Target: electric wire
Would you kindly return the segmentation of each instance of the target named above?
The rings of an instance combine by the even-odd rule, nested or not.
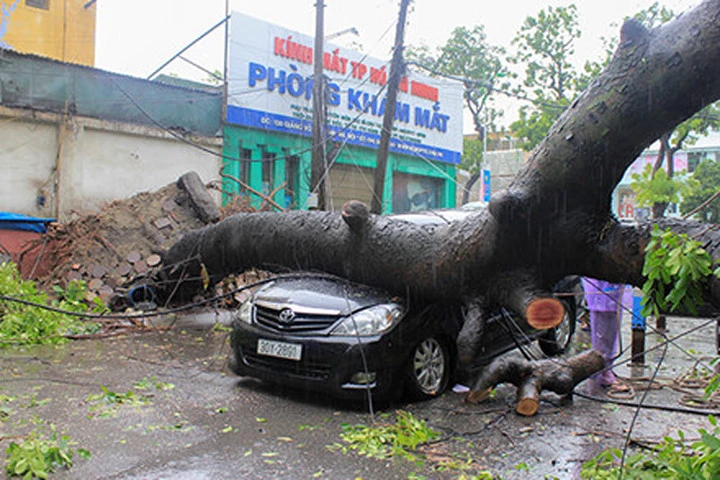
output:
[[[647,404],[646,399],[650,389],[646,389],[641,399],[638,403],[608,398],[600,398],[580,392],[576,390],[572,393],[581,397],[595,401],[634,407],[638,409],[633,418],[633,425],[640,409],[653,409],[684,413],[704,415],[713,414],[720,414],[720,411],[715,411],[708,409],[696,409],[685,407],[676,407],[663,405]],[[652,385],[666,356],[668,345],[672,345],[678,348],[691,358],[695,360],[697,364],[702,364],[702,359],[696,359],[695,356],[678,345],[677,340],[709,326],[713,323],[720,322],[720,316],[706,321],[671,338],[663,335],[663,342],[637,355],[648,353],[663,347],[663,353],[648,383]],[[504,321],[500,323],[512,337],[516,347],[529,362],[538,359],[526,349],[531,340],[516,323],[511,313],[503,308],[502,317]],[[634,356],[622,362],[614,361],[612,365],[604,368],[601,372],[623,364],[634,362]],[[521,340],[511,333],[513,324],[521,333]],[[624,448],[627,449],[630,443],[630,437],[632,430],[632,425],[628,432],[627,440]],[[548,359],[562,365],[564,360],[551,357]],[[624,350],[615,360],[624,354]],[[706,365],[709,370],[713,368]]]
[[[282,274],[241,286],[224,293],[211,296],[182,306],[142,313],[124,314],[102,314],[82,312],[77,312],[39,303],[8,295],[0,294],[0,301],[16,303],[49,311],[75,317],[93,320],[116,320],[139,319],[162,316],[187,311],[200,306],[204,306],[231,297],[237,293],[260,286],[267,283],[278,280],[278,278],[299,279],[307,278],[308,274],[304,273],[292,274]],[[323,276],[330,278],[337,278],[331,275],[324,275],[320,273],[313,275]]]
[[[434,75],[458,81],[468,85],[479,86],[487,89],[490,91],[494,91],[512,98],[529,102],[535,105],[562,110],[564,110],[568,107],[558,104],[545,102],[512,92],[509,92],[505,90],[494,88],[493,83],[485,80],[476,80],[444,73],[418,62],[408,62],[408,65],[416,66],[433,74]]]
[[[659,331],[651,325],[646,324],[653,332],[661,336],[665,340],[684,353],[690,358],[695,359],[695,355],[685,349],[674,341],[705,326],[714,321],[720,321],[720,316],[716,319],[712,319],[696,328],[691,329],[682,334],[672,338],[668,338],[665,333]],[[616,300],[606,292],[602,290],[594,280],[585,277],[587,281],[597,289],[612,302],[622,311],[634,316],[633,311],[623,304],[622,299]],[[618,341],[620,345],[619,352],[612,360],[611,364],[627,352],[629,348],[622,348],[622,337],[619,334]],[[653,351],[660,346],[656,346],[632,356],[628,361],[632,362],[638,357],[646,353]],[[705,364],[708,369],[713,368]],[[618,322],[621,320],[618,317]],[[611,366],[605,369],[612,368]]]
[[[272,162],[298,156],[313,150],[313,144],[307,148],[294,153],[281,156],[270,156],[260,159],[246,159],[227,155],[206,147],[188,139],[175,131],[164,126],[145,110],[117,81],[113,79],[115,86],[138,110],[143,116],[156,126],[180,141],[204,152],[221,158],[225,160],[238,161],[245,163],[257,163]],[[349,129],[362,117],[368,113],[368,109],[363,109],[353,119],[337,130],[334,134],[325,136],[322,144],[326,146],[331,142],[336,142],[341,135]],[[411,155],[418,157],[439,172],[441,176],[452,182],[464,191],[468,191],[463,185],[428,158],[418,152],[412,152]],[[338,154],[325,168],[318,185],[309,193],[317,193],[318,188],[328,179],[330,169],[340,156]],[[386,81],[374,96],[380,96],[387,85]],[[349,139],[346,135],[343,141],[343,149],[347,144]],[[410,143],[396,138],[395,140],[406,145]],[[368,82],[366,78],[363,83]]]
[[[113,82],[116,87],[145,118],[157,127],[163,130],[180,141],[211,155],[221,158],[225,160],[238,161],[245,163],[260,163],[273,162],[277,160],[282,160],[298,156],[312,151],[313,146],[282,156],[267,157],[260,159],[248,159],[226,155],[206,147],[186,138],[172,129],[164,126],[140,105],[138,101],[123,88],[113,78]],[[363,109],[352,119],[323,141],[324,144],[335,141],[362,117],[368,113],[368,109]],[[384,85],[376,92],[376,96],[380,95],[386,86]],[[260,89],[257,93],[266,93]]]
[[[645,401],[651,389],[646,389],[638,404],[629,427],[624,446],[620,464],[620,468],[618,480],[622,480],[627,456],[627,452],[629,447],[632,433],[640,412],[642,409],[642,405]],[[665,358],[668,348],[667,343],[665,343],[662,355],[656,366],[650,381],[654,381]]]
[[[581,392],[576,390],[573,394],[585,399],[597,402],[629,407],[672,412],[677,413],[682,413],[705,416],[710,415],[720,416],[720,410],[702,409],[697,408],[681,407],[669,405],[655,404],[635,402],[625,400],[621,400],[608,397],[599,397]]]
[[[359,332],[355,317],[355,313],[352,309],[349,299],[348,290],[347,291],[348,285],[346,282],[343,286],[343,293],[346,304],[350,312],[350,316],[355,330],[355,336],[359,349],[364,371],[366,375],[365,390],[367,398],[369,412],[371,419],[371,423],[375,425],[375,415],[371,384],[369,380],[369,370],[363,342]]]

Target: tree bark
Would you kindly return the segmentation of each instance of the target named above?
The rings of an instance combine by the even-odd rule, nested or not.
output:
[[[532,305],[539,299],[549,299],[551,286],[570,273],[641,286],[644,248],[650,238],[648,225],[633,227],[619,225],[610,212],[611,194],[627,167],[651,142],[706,105],[720,98],[720,0],[707,0],[692,11],[663,26],[627,39],[620,45],[608,67],[564,113],[507,190],[494,195],[488,210],[482,210],[461,221],[444,226],[421,226],[374,215],[356,215],[350,205],[348,215],[331,212],[244,213],[185,236],[164,257],[164,269],[156,279],[164,294],[185,296],[202,289],[204,275],[214,283],[228,274],[254,267],[321,270],[422,300],[461,300],[478,297],[509,306],[527,317],[533,317]],[[678,231],[697,233],[715,260],[720,258],[720,233],[697,223],[670,221],[663,223]],[[720,306],[720,281],[712,280],[707,298]],[[551,318],[541,325],[552,326],[556,309],[551,301],[540,303]]]

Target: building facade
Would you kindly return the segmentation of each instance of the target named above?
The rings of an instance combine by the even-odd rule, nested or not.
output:
[[[631,186],[633,182],[633,175],[642,173],[644,168],[655,163],[659,150],[659,143],[654,143],[639,156],[627,169],[612,195],[612,210],[620,220],[628,221],[645,220],[651,216],[650,208],[637,206],[636,195]],[[496,142],[489,144],[483,168],[490,172],[492,191],[495,192],[507,188],[515,176],[526,164],[530,154],[514,147],[510,140],[508,143]],[[694,144],[676,152],[674,156],[674,174],[681,179],[694,172],[696,167],[704,160],[720,161],[720,132],[711,132],[706,136],[698,139]],[[470,200],[481,199],[484,194],[484,186],[478,181],[470,195]],[[664,215],[671,217],[680,215],[678,204],[669,204]],[[459,179],[470,178],[467,174],[465,176],[459,175]]]
[[[227,199],[237,195],[246,196],[256,205],[263,204],[263,197],[269,197],[278,208],[309,209],[315,205],[315,192],[310,191],[312,144],[313,38],[234,12],[231,19],[227,104],[224,132],[224,190]],[[462,86],[456,82],[438,80],[410,72],[401,82],[382,201],[384,213],[455,206],[455,170],[462,153]],[[325,102],[328,125],[324,137],[326,159],[327,209],[338,210],[348,199],[358,199],[369,204],[372,200],[377,153],[385,107],[385,91],[389,67],[386,63],[354,51],[326,44],[324,48],[323,65],[327,82]]]
[[[96,2],[87,0],[0,0],[0,48],[39,55],[66,62],[90,66],[94,65],[95,53]]]
[[[659,150],[659,144],[655,143],[643,152],[626,171],[614,192],[612,202],[613,210],[621,220],[643,220],[651,217],[651,210],[647,207],[639,207],[636,202],[635,193],[631,187],[633,174],[641,174],[646,165],[655,164]],[[674,175],[681,178],[693,173],[698,165],[705,160],[720,161],[720,132],[711,132],[706,136],[700,138],[692,145],[687,146],[674,154]],[[669,204],[665,212],[666,217],[681,216],[678,204]],[[667,169],[666,164],[662,167]]]
[[[0,210],[65,220],[77,213],[97,212],[108,202],[163,187],[192,169],[206,182],[218,180],[222,164],[222,144],[221,129],[222,95],[220,91],[213,92],[172,86],[39,57],[0,49],[0,204]]]

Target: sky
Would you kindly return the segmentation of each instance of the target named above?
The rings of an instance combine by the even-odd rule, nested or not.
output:
[[[315,28],[315,0],[131,0],[97,0],[96,67],[133,76],[146,77],[224,17],[227,3],[229,9],[312,36]],[[443,45],[455,27],[484,25],[490,43],[510,48],[510,43],[527,16],[533,16],[548,5],[557,6],[577,5],[582,36],[576,43],[575,65],[581,66],[587,60],[599,59],[602,54],[602,38],[616,36],[623,19],[652,4],[654,0],[505,0],[497,1],[467,0],[412,0],[406,31],[406,44],[417,46],[423,44],[433,47]],[[359,44],[365,54],[381,59],[390,58],[400,0],[325,0],[325,35],[355,27],[360,35],[344,34],[331,41],[347,48]],[[186,58],[210,71],[223,70],[224,29],[219,28],[183,54]],[[184,61],[176,60],[161,71],[199,80],[208,77],[206,73]],[[679,13],[697,5],[701,0],[664,0],[661,4]],[[512,121],[513,112],[506,112],[506,120]]]

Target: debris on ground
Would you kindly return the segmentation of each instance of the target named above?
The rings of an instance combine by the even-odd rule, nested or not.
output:
[[[66,223],[55,223],[50,225],[47,235],[53,254],[50,261],[49,273],[37,279],[40,287],[50,292],[53,285],[66,286],[71,280],[81,280],[87,282],[89,301],[98,296],[106,304],[127,294],[127,285],[144,276],[162,262],[162,253],[187,233],[209,223],[218,221],[223,215],[195,172],[184,175],[175,183],[166,186],[155,192],[144,192],[127,199],[114,201],[97,213],[87,215]],[[250,205],[245,205],[246,211],[251,211]],[[238,206],[234,204],[234,211],[239,211]]]

